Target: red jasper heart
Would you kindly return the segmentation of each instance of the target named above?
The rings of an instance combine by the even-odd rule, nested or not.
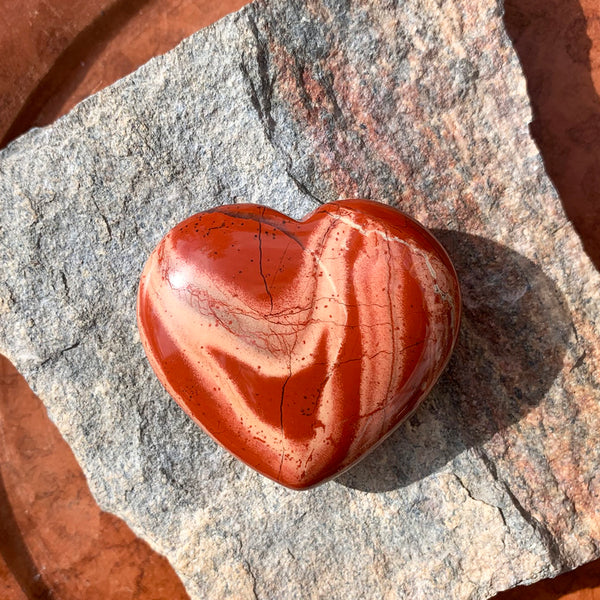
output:
[[[351,466],[394,430],[418,405],[435,383],[448,360],[457,337],[460,318],[460,291],[455,271],[443,247],[417,221],[386,205],[362,199],[327,203],[299,222],[266,207],[255,205],[228,205],[195,215],[173,228],[152,252],[141,277],[138,300],[138,323],[143,345],[152,366],[165,388],[188,414],[231,453],[261,473],[286,486],[297,489],[308,488],[334,476]]]

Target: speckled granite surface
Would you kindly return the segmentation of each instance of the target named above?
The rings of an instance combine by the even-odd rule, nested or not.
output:
[[[51,128],[31,132],[0,153],[0,257],[5,273],[0,285],[0,347],[27,377],[76,454],[101,505],[125,518],[135,531],[168,556],[193,598],[395,598],[486,598],[501,589],[556,573],[600,555],[600,416],[599,347],[600,281],[563,213],[528,131],[530,112],[520,67],[502,27],[501,4],[491,1],[383,3],[276,2],[254,4],[187,40],[178,48],[82,104]],[[288,491],[250,471],[217,447],[191,423],[161,389],[144,358],[135,327],[135,298],[138,275],[151,248],[173,224],[196,211],[221,203],[248,201],[265,203],[298,218],[324,200],[361,196],[396,204],[433,229],[455,262],[463,288],[464,320],[457,350],[438,386],[413,418],[362,463],[335,481],[303,494]]]

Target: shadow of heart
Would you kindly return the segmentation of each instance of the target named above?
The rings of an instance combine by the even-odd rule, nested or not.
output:
[[[404,487],[437,471],[467,448],[479,446],[498,432],[517,422],[542,401],[560,371],[573,326],[565,300],[553,281],[533,262],[509,248],[481,237],[455,231],[433,230],[434,234],[446,248],[457,270],[463,297],[463,315],[458,342],[449,364],[429,396],[411,418],[357,465],[335,480],[343,486],[370,492],[381,492]]]

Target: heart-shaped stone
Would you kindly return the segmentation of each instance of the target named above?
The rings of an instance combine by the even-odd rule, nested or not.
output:
[[[261,473],[295,490],[311,487],[344,471],[382,441],[413,411],[435,383],[448,360],[457,337],[460,318],[460,291],[455,271],[443,247],[416,221],[389,206],[361,199],[327,203],[299,222],[266,207],[255,205],[226,205],[188,218],[170,231],[151,254],[141,277],[138,300],[138,323],[143,345],[152,366],[165,388],[188,414],[231,453]]]

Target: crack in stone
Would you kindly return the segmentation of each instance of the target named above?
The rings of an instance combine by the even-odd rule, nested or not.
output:
[[[290,168],[286,169],[287,174],[300,192],[307,196],[313,201],[322,206],[326,203],[320,199],[311,192],[305,184],[301,181],[292,173]]]
[[[386,232],[384,237],[387,247],[388,252],[387,257],[387,261],[388,279],[386,287],[386,293],[388,300],[388,304],[390,315],[390,320],[389,324],[390,328],[390,334],[392,350],[391,352],[392,356],[396,354],[396,342],[394,334],[394,327],[393,302],[390,289],[391,287],[392,275],[390,259],[391,253],[391,249],[389,237]],[[381,431],[382,435],[385,430],[387,418],[386,409],[386,404],[388,401],[390,396],[394,373],[394,366],[395,362],[391,360],[390,367],[390,374],[388,386],[382,408],[383,414]]]
[[[587,350],[584,350],[575,363],[571,368],[570,371],[571,372],[581,367],[583,364],[585,360],[587,354]]]
[[[273,310],[273,298],[268,286],[266,278],[263,271],[263,262],[262,239],[262,221],[259,220],[258,224],[259,228],[258,236],[259,248],[259,268],[260,274],[263,280],[266,292],[269,297],[270,301],[270,314]],[[264,209],[263,211],[263,217],[264,215]]]
[[[291,377],[291,368],[287,377],[282,386],[280,402],[280,426],[282,437],[284,434],[283,413],[284,399],[285,389]]]
[[[280,272],[282,272],[285,258],[289,249],[292,244],[292,240],[289,240],[281,256],[278,264],[275,270],[275,274],[272,279],[271,285],[274,286],[277,278]],[[271,308],[271,314],[273,314],[273,310]]]
[[[248,20],[252,34],[255,39],[256,45],[256,59],[259,82],[258,86],[254,83],[246,65],[242,61],[240,64],[241,71],[250,86],[250,92],[251,102],[258,115],[263,125],[267,139],[272,145],[275,128],[275,121],[272,114],[272,99],[274,84],[277,75],[269,76],[269,66],[268,51],[266,43],[261,38],[256,21],[250,10],[248,12]]]
[[[478,502],[495,509],[499,512],[501,518],[504,526],[507,527],[507,522],[502,507],[494,504],[491,504],[480,498],[475,497],[471,491],[468,487],[464,482],[460,476],[453,472],[452,474],[458,482],[460,486],[464,489],[470,499],[476,502]]]
[[[39,366],[41,367],[45,365],[53,360],[56,360],[61,357],[67,352],[76,349],[80,345],[81,341],[79,340],[71,345],[60,350],[54,354],[42,361]]]
[[[255,600],[258,600],[259,597],[257,591],[257,579],[248,561],[244,559],[243,563],[250,578],[252,582],[252,593]]]
[[[521,516],[534,530],[538,534],[548,553],[549,560],[553,567],[559,571],[564,567],[565,562],[563,559],[561,548],[548,527],[532,515],[521,503],[506,483],[502,483],[503,488],[509,497],[512,503]]]
[[[218,230],[222,229],[227,227],[226,223],[222,223],[222,224],[215,226],[210,227],[205,230],[205,235],[209,235],[211,231]]]
[[[278,480],[282,479],[281,478],[281,474],[285,452],[285,443],[283,415],[284,397],[286,387],[292,375],[291,371],[291,367],[289,367],[289,373],[282,386],[281,392],[280,405],[280,418],[281,440],[282,445],[280,462],[278,474]]]
[[[517,511],[524,521],[531,526],[533,530],[537,533],[548,554],[548,558],[553,568],[560,572],[564,568],[565,562],[560,546],[547,526],[539,520],[525,507],[524,507],[505,481],[501,480],[498,474],[497,467],[481,447],[473,450],[475,454],[481,461],[486,469],[506,494]]]
[[[61,280],[63,284],[65,291],[65,295],[68,299],[70,296],[70,290],[65,272],[64,271],[60,271]]]

